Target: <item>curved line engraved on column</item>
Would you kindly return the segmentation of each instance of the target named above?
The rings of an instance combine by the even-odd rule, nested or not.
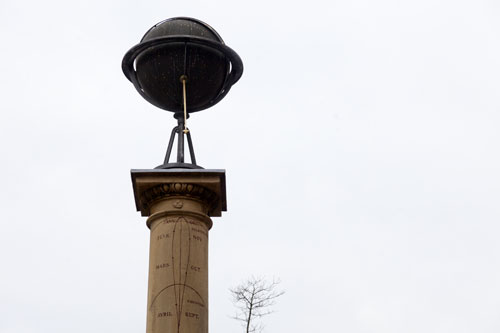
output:
[[[179,321],[180,315],[178,309],[178,303],[177,290],[175,282],[176,280],[175,273],[175,269],[174,246],[177,224],[178,221],[176,221],[173,228],[172,237],[171,249],[172,269],[172,273],[174,284],[173,283],[174,289],[175,304],[176,314],[176,319],[178,323],[178,327],[179,325]],[[159,294],[155,297],[156,300],[156,298]],[[152,302],[151,307],[153,304]]]
[[[174,224],[172,240],[172,270],[174,285],[173,283],[174,288],[175,304],[177,320],[177,331],[180,332],[180,327],[182,316],[182,312],[184,297],[188,274],[188,268],[190,263],[191,241],[191,229],[188,224],[187,219],[180,215],[177,219]],[[185,226],[188,230],[187,237],[187,245],[188,250],[186,259],[183,256],[182,247],[184,240]],[[178,269],[176,264],[174,255],[176,247],[178,245],[179,253]],[[185,273],[182,274],[183,267],[185,267]],[[183,274],[184,276],[184,282],[183,279]]]
[[[169,285],[158,292],[158,293],[153,299],[150,306],[150,308],[151,310],[157,298],[165,291],[169,288],[174,287],[177,285],[181,285],[179,284],[171,284]],[[184,287],[189,289],[193,291],[200,299],[201,300],[204,307],[206,307],[206,305],[205,301],[202,296],[201,296],[197,290],[188,285],[184,285]]]
[[[186,265],[185,267],[184,286],[182,290],[181,303],[180,301],[181,306],[180,311],[182,314],[182,308],[184,300],[185,291],[186,285],[187,287],[188,272],[190,263],[191,247],[191,227],[187,224],[187,220],[183,217],[181,217],[186,223],[188,231],[188,251]]]
[[[151,216],[155,218],[153,219],[150,217],[147,222],[151,232],[155,231],[159,227],[164,224],[173,223],[174,218],[180,214],[174,213],[171,214],[163,212],[164,213],[157,213]],[[207,215],[198,213],[188,212],[183,212],[183,216],[193,218],[195,219],[193,221],[191,218],[189,224],[193,224],[200,225],[204,224],[209,231],[212,226],[212,221]]]

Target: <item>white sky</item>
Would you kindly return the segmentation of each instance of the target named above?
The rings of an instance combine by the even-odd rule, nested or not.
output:
[[[1,79],[0,147],[2,183],[0,194],[0,333],[111,332],[145,332],[147,273],[149,240],[145,220],[135,210],[129,169],[153,167],[162,162],[169,133],[175,122],[170,113],[156,109],[141,98],[121,72],[121,57],[157,22],[173,16],[193,16],[212,25],[245,62],[244,76],[219,105],[192,116],[190,122],[198,162],[206,168],[227,169],[228,212],[213,221],[210,249],[210,332],[243,332],[230,317],[235,313],[227,290],[252,274],[280,277],[287,293],[277,302],[276,313],[265,320],[266,332],[412,333],[417,332],[498,332],[500,328],[500,155],[500,3],[496,1],[425,0],[413,1],[195,1],[0,1]]]

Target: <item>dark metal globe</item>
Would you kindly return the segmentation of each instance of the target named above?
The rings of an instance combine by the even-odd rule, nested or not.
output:
[[[241,76],[243,69],[243,65],[238,55],[231,49],[225,45],[222,39],[215,30],[208,25],[196,19],[183,17],[179,17],[166,20],[155,25],[145,34],[140,43],[127,52],[122,63],[122,68],[126,76],[134,85],[139,93],[151,103],[162,109],[178,113],[183,111],[183,90],[180,78],[187,75],[187,112],[199,111],[213,106],[225,96],[231,87]]]

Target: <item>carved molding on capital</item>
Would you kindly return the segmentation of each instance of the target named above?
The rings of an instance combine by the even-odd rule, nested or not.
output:
[[[210,210],[216,205],[219,199],[216,193],[200,185],[188,183],[168,183],[164,184],[161,184],[148,189],[143,192],[140,197],[140,204],[149,211],[152,204],[159,200],[170,197],[181,196],[199,200],[207,204]]]

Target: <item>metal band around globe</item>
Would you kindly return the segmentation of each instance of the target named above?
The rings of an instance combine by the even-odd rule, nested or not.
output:
[[[145,99],[152,104],[162,109],[165,109],[156,103],[142,88],[137,79],[134,64],[135,60],[141,53],[150,48],[157,46],[169,44],[176,44],[183,43],[207,47],[220,52],[230,61],[231,69],[227,74],[225,81],[218,95],[212,100],[201,108],[190,109],[190,112],[200,111],[210,107],[218,103],[229,91],[232,85],[238,81],[242,75],[243,71],[243,64],[241,59],[236,52],[226,45],[209,39],[194,36],[178,35],[177,36],[159,37],[140,43],[130,49],[125,55],[122,62],[122,69],[125,75],[134,85],[136,89],[141,95]]]

